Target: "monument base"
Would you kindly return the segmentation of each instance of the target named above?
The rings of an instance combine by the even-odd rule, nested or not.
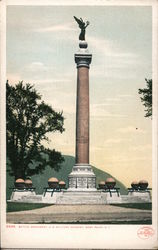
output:
[[[88,164],[75,164],[72,169],[72,171],[69,175],[68,178],[69,182],[69,186],[68,191],[96,191],[96,177],[93,171],[91,166]]]
[[[43,195],[38,195],[34,193],[26,192],[20,192],[15,194],[11,196],[11,199],[7,201],[10,202],[14,202],[35,203],[41,203],[66,205],[89,204],[99,205],[100,204],[116,204],[121,203],[119,204],[132,203],[152,203],[151,199],[147,193],[146,194],[146,195],[141,193],[138,197],[138,195],[121,195],[120,193],[114,192],[107,192],[99,190],[91,189],[86,189],[81,190],[77,188],[75,190],[71,189],[67,190],[62,190],[59,192],[44,192]]]

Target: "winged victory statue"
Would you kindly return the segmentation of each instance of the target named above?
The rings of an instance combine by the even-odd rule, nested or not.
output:
[[[84,41],[85,41],[85,35],[86,27],[91,23],[88,21],[85,23],[81,17],[80,19],[74,16],[75,21],[78,23],[79,27],[81,30],[81,32],[79,36],[79,40]]]

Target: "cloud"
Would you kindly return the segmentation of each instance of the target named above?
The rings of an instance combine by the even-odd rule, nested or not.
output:
[[[133,52],[123,47],[123,49],[118,43],[117,45],[116,41],[104,39],[102,38],[89,36],[88,38],[89,42],[89,46],[93,55],[94,59],[96,62],[94,68],[92,64],[93,69],[91,72],[91,76],[96,77],[112,78],[121,79],[134,79],[135,77],[135,72],[138,68],[142,69],[146,63],[141,57],[140,55]]]
[[[98,51],[102,52],[102,54],[106,56],[111,58],[112,57],[116,60],[120,58],[125,60],[124,63],[125,64],[132,62],[136,62],[139,56],[140,55],[127,51],[126,53],[124,49],[119,48],[115,41],[111,40],[109,40],[101,38],[98,37],[98,38],[92,36],[88,36],[89,42],[89,44],[92,44],[92,48],[93,47]],[[109,58],[108,59],[109,61]],[[119,65],[118,66],[119,68]]]
[[[145,156],[141,157],[129,157],[127,158],[123,157],[117,158],[117,157],[113,160],[116,160],[116,162],[128,162],[126,163],[133,162],[142,161],[151,160],[151,157]]]
[[[46,90],[50,90],[51,88],[53,89],[55,88],[56,90],[59,89],[57,85],[47,85],[45,84],[62,83],[68,83],[72,82],[72,79],[66,78],[47,78],[43,79],[36,77],[34,78],[33,76],[30,78],[21,77],[21,76],[17,74],[17,75],[8,74],[7,77],[7,78],[11,84],[15,84],[18,83],[18,82],[23,80],[24,84],[27,83],[36,84],[36,86],[39,86],[40,84],[40,88],[44,88],[45,92]]]
[[[135,96],[130,94],[120,94],[119,97],[122,98],[135,98]]]
[[[94,112],[94,110],[98,111],[98,109],[104,109],[107,107],[105,106],[118,105],[118,103],[119,99],[115,98],[107,98],[105,103],[91,104],[91,108]]]
[[[116,114],[108,112],[103,113],[105,114],[99,115],[97,114],[89,116],[93,119],[99,121],[101,121],[105,118],[126,118],[127,116],[128,115]]]
[[[131,141],[130,139],[116,138],[109,138],[111,139],[104,140],[104,141],[102,145],[103,146],[97,147],[95,148],[98,150],[104,150],[106,148],[110,149],[108,148],[112,147],[117,144],[125,143]]]
[[[118,139],[120,138],[116,139],[109,139],[104,142],[106,144],[117,144],[123,141],[123,139]]]
[[[47,87],[50,89],[50,85],[48,86],[45,85],[45,84],[50,83],[67,83],[72,81],[71,79],[65,78],[55,78],[51,77],[53,78],[40,79],[42,80],[38,79],[40,80],[36,79],[33,79],[33,78],[28,81],[31,82],[36,82],[34,83],[43,85],[40,87],[44,87],[45,90],[47,90]]]
[[[147,132],[145,130],[138,128],[130,126],[122,128],[119,128],[117,131],[124,134],[129,133],[133,133],[146,134]]]
[[[124,47],[123,49],[119,47],[118,46],[115,41],[111,40],[104,39],[100,37],[96,37],[89,35],[88,36],[89,46],[95,53],[97,55],[101,54],[102,56],[100,60],[103,61],[104,59],[104,64],[101,65],[106,65],[107,69],[118,69],[122,69],[127,68],[132,65],[133,66],[138,65],[138,63],[142,63],[140,60],[139,55],[129,51],[125,51]],[[67,23],[63,24],[54,25],[43,27],[36,29],[36,32],[45,33],[54,32],[60,34],[59,39],[60,39],[62,34],[62,39],[65,40],[69,39],[69,41],[72,41],[76,43],[76,38],[72,31],[76,33],[77,29],[73,27],[73,23]],[[105,76],[106,72],[105,69],[100,66],[99,66],[98,70],[95,66],[93,73],[91,74],[100,75],[101,75],[103,72]],[[65,32],[63,31],[69,32],[70,30],[69,37],[65,36]],[[108,72],[107,72],[108,75],[110,73]]]
[[[12,74],[8,73],[7,76],[7,78],[9,82],[9,84],[14,85],[18,83],[20,82],[18,81],[22,81],[22,79],[20,75],[21,74]]]
[[[93,146],[92,144],[91,149],[91,150],[95,151],[99,151],[97,150],[102,151],[103,150],[104,152],[105,148],[108,148],[109,150],[109,146],[112,146],[114,144],[118,144],[122,142],[123,141],[128,141],[124,139],[117,138],[115,139],[109,139],[105,140],[103,144],[101,145],[103,146]]]
[[[49,66],[46,66],[43,62],[35,61],[36,62],[32,62],[29,64],[24,66],[23,70],[25,71],[34,72],[48,71],[53,68]]]
[[[98,104],[92,104],[90,107],[90,113],[92,118],[99,119],[106,117],[107,119],[107,117],[112,118],[122,118],[127,116],[123,114],[114,113],[109,111],[108,111],[106,107],[109,106],[114,105],[115,101],[119,101],[119,99],[117,98],[107,98],[107,102]],[[118,106],[118,103],[117,104]]]
[[[103,147],[99,146],[95,146],[91,145],[90,150],[90,152],[94,151],[93,152],[105,150],[105,147],[101,146]]]
[[[43,67],[45,65],[41,62],[32,62],[31,64],[32,68],[33,66],[36,67]]]
[[[150,151],[152,150],[152,145],[150,144],[145,144],[147,145],[143,145],[131,146],[130,149],[134,151],[147,151],[145,150]]]
[[[136,163],[140,161],[150,161],[151,163],[151,156],[147,155],[138,156],[134,155],[126,155],[116,154],[112,154],[114,155],[106,156],[106,160],[109,161],[110,161],[111,164],[121,163],[125,163],[130,164]]]
[[[125,48],[121,48],[115,41],[109,39],[104,39],[101,37],[95,37],[88,34],[88,39],[89,47],[92,53],[94,58],[95,56],[96,62],[95,67],[93,67],[93,71],[91,71],[91,77],[104,77],[115,78],[120,79],[135,78],[133,71],[138,65],[140,66],[145,63],[141,59],[138,54],[133,53],[130,51],[125,50]],[[35,29],[34,32],[42,33],[41,35],[43,36],[43,33],[49,33],[53,33],[53,40],[57,41],[62,39],[63,42],[70,41],[68,42],[74,45],[76,44],[76,33],[78,33],[77,29],[72,26],[75,25],[71,22],[65,23],[43,26]],[[128,74],[125,73],[124,70],[128,70]],[[65,35],[67,31],[69,35]],[[35,65],[40,66],[41,65]]]
[[[48,32],[53,32],[68,31],[72,31],[77,30],[72,27],[72,23],[64,23],[66,24],[53,25],[45,27],[44,27],[37,29],[36,28],[36,32],[43,32],[41,33]]]
[[[76,113],[75,100],[75,96],[73,92],[69,92],[59,91],[53,88],[45,91],[43,88],[42,95],[45,99],[45,95],[46,97],[47,103],[51,105],[55,110],[61,111],[65,112],[63,113],[69,115],[74,115]]]

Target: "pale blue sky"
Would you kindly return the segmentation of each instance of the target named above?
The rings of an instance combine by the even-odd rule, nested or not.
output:
[[[49,146],[61,150],[63,154],[74,155],[75,149],[75,111],[76,89],[76,66],[74,62],[74,54],[78,49],[78,41],[79,29],[76,22],[73,19],[73,15],[91,21],[87,29],[86,37],[89,47],[89,51],[93,54],[92,63],[90,69],[90,109],[91,113],[90,146],[90,154],[91,164],[108,172],[120,179],[125,185],[129,185],[133,179],[148,179],[151,184],[151,120],[144,117],[144,110],[138,94],[138,88],[145,87],[145,78],[151,78],[152,70],[152,60],[151,56],[152,44],[152,12],[151,7],[136,7],[84,6],[62,6],[7,6],[7,77],[13,84],[21,80],[28,82],[33,83],[42,95],[44,100],[57,110],[62,110],[65,117],[65,126],[66,130],[64,134],[49,135],[52,140]],[[126,172],[126,176],[122,175]]]

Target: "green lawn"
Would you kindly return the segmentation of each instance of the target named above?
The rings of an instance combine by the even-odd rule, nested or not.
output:
[[[52,205],[53,204],[48,204],[32,203],[27,203],[11,202],[7,202],[7,212],[15,212],[20,211],[31,210],[41,208]]]
[[[73,222],[57,222],[51,221],[53,222],[45,223],[46,224],[89,224],[93,225],[97,224],[101,225],[99,224],[104,225],[112,225],[110,224],[115,225],[150,225],[152,224],[152,220],[149,219],[149,220],[132,221],[92,221],[94,222],[90,221],[86,221],[82,222],[81,221]],[[40,223],[34,223],[37,224],[43,224],[43,221],[42,223],[38,222]]]
[[[110,205],[116,206],[128,208],[131,208],[145,210],[152,210],[152,203],[128,203],[126,204],[112,204]]]

